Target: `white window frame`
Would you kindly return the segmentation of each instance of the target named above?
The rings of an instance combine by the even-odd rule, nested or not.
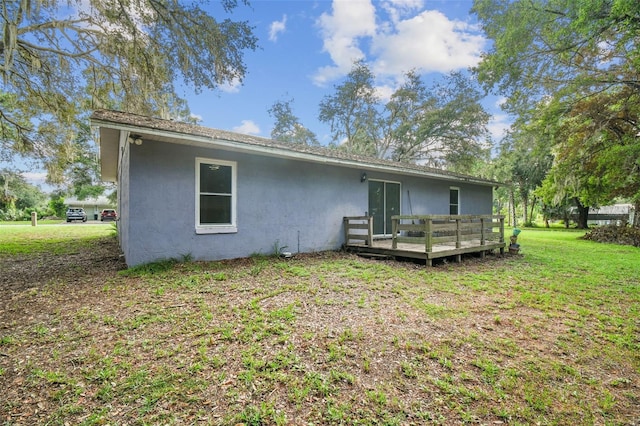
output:
[[[453,205],[451,202],[451,193],[452,189],[457,191],[457,205],[456,203],[457,209],[457,215],[461,215],[460,193],[460,189],[461,188],[453,186],[449,188],[449,213],[451,216],[451,206]]]
[[[195,226],[196,234],[237,233],[237,228],[237,162],[209,158],[197,157],[195,163]],[[225,224],[200,224],[200,165],[203,164],[213,164],[231,167],[231,223]]]

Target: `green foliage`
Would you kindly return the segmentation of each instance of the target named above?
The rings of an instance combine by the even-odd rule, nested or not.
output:
[[[271,138],[275,140],[287,143],[309,145],[316,146],[320,145],[315,134],[305,127],[299,122],[299,118],[294,115],[291,106],[293,99],[289,100],[283,101],[276,101],[268,111],[269,115],[273,117],[275,121],[274,127],[271,132]]]
[[[213,89],[223,84],[241,81],[246,71],[243,61],[244,50],[257,48],[257,40],[250,25],[246,22],[215,18],[204,11],[200,1],[187,3],[159,0],[119,3],[105,0],[29,1],[2,0],[1,24],[4,30],[3,53],[0,57],[0,72],[3,82],[3,90],[0,94],[0,147],[5,151],[28,154],[45,160],[52,181],[60,182],[62,177],[58,162],[75,162],[73,144],[81,122],[87,122],[83,111],[99,108],[115,108],[131,112],[165,117],[191,119],[186,103],[177,96],[174,83],[179,80],[191,85],[198,91],[204,88]],[[234,0],[224,0],[217,3],[220,16],[230,14],[239,4]]]
[[[396,90],[385,107],[384,132],[392,152],[393,158],[399,161],[415,162],[420,161],[435,167],[445,167],[449,170],[468,173],[477,162],[488,159],[489,135],[487,127],[490,116],[479,103],[483,95],[474,84],[472,80],[457,72],[445,76],[443,80],[427,89],[415,72],[408,72],[405,76],[406,82]]]
[[[360,61],[355,63],[343,83],[335,87],[335,94],[325,96],[320,105],[320,121],[330,124],[334,143],[349,153],[381,158],[390,158],[403,162],[420,162],[433,167],[445,167],[452,171],[469,172],[477,162],[488,157],[489,137],[487,127],[489,115],[480,104],[482,94],[471,80],[458,73],[451,73],[428,89],[415,71],[406,72],[404,83],[393,93],[389,101],[384,105],[376,94],[373,74],[366,64]]]
[[[378,145],[381,141],[379,125],[380,115],[378,108],[379,99],[375,91],[373,73],[363,61],[356,61],[342,84],[335,86],[335,94],[325,96],[319,105],[319,120],[330,125],[333,142],[349,153],[375,157],[379,157],[383,154],[380,150]]]
[[[501,192],[496,195],[502,198],[502,203],[508,203],[507,196],[512,203],[519,202],[522,208],[522,223],[529,223],[533,221],[533,212],[540,194],[536,189],[540,187],[552,165],[553,158],[550,146],[547,142],[545,132],[534,126],[528,126],[516,122],[511,133],[502,141],[499,155],[495,161],[497,179],[508,184],[507,192]],[[508,213],[516,217],[512,211]]]
[[[493,42],[492,47],[476,69],[479,79],[490,89],[496,86],[507,98],[509,111],[524,113],[546,96],[559,99],[589,90],[595,93],[607,88],[634,87],[638,81],[637,67],[640,62],[640,51],[635,39],[640,27],[637,17],[640,12],[640,4],[634,0],[605,0],[583,1],[547,0],[519,0],[508,2],[493,0],[475,0],[472,11],[476,14],[486,34]]]
[[[49,204],[50,209],[52,210],[55,216],[62,218],[65,216],[66,209],[66,205],[65,201],[64,194],[60,192],[54,192],[51,197]]]
[[[0,220],[30,220],[31,211],[37,211],[41,216],[47,213],[46,196],[39,188],[27,183],[25,179],[20,173],[10,170],[4,169],[0,171]]]
[[[545,131],[534,131],[531,136],[553,148],[554,163],[545,185],[545,204],[555,207],[569,198],[582,210],[581,226],[585,226],[587,207],[609,203],[617,197],[624,197],[640,205],[640,165],[637,160],[640,154],[639,124],[640,72],[640,46],[637,42],[637,34],[640,29],[640,3],[634,0],[565,1],[561,0],[519,0],[508,2],[493,0],[475,0],[473,9],[493,46],[474,71],[488,90],[495,89],[506,98],[505,109],[518,116],[521,128],[539,128]]]

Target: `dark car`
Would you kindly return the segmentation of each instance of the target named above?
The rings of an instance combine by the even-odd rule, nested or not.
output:
[[[117,220],[117,214],[116,210],[112,209],[103,209],[101,212],[100,216],[100,220],[102,221],[109,220]]]
[[[83,208],[68,208],[67,212],[66,213],[66,221],[69,222],[76,220],[81,220],[82,222],[86,222],[87,220],[87,216]]]

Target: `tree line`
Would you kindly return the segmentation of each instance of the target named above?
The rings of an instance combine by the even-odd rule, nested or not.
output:
[[[479,161],[488,161],[490,152],[490,136],[487,127],[490,117],[481,104],[483,94],[471,78],[459,72],[453,72],[428,88],[416,70],[406,72],[403,81],[386,102],[376,91],[374,74],[363,61],[357,61],[343,82],[334,87],[334,93],[326,95],[319,104],[318,120],[329,125],[332,140],[331,147],[356,155],[414,163],[465,173],[470,172]],[[268,111],[275,121],[271,135],[273,139],[289,143],[319,145],[317,136],[302,124],[293,111],[293,100],[276,101]]]
[[[568,208],[574,207],[579,214],[578,227],[587,227],[588,208],[625,200],[635,206],[635,226],[640,226],[640,49],[638,45],[640,29],[640,3],[635,0],[520,0],[514,1],[474,0],[473,10],[493,46],[473,72],[483,86],[505,97],[504,108],[516,118],[510,133],[500,147],[501,151],[496,161],[497,174],[512,185],[512,197],[518,196],[524,208],[524,220],[528,222],[527,207],[539,201],[546,217],[566,217]]]

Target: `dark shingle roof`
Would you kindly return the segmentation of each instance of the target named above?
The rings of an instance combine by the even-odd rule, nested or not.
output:
[[[115,125],[136,127],[141,130],[146,129],[209,139],[213,141],[220,140],[256,147],[262,147],[266,149],[282,151],[283,155],[297,153],[315,156],[329,160],[346,161],[358,163],[363,167],[393,169],[399,172],[411,172],[456,180],[470,181],[483,184],[502,185],[498,182],[425,166],[351,154],[341,150],[298,144],[289,144],[265,138],[221,130],[188,123],[156,118],[124,112],[111,110],[95,110],[91,118],[95,125],[108,127],[108,122]]]

